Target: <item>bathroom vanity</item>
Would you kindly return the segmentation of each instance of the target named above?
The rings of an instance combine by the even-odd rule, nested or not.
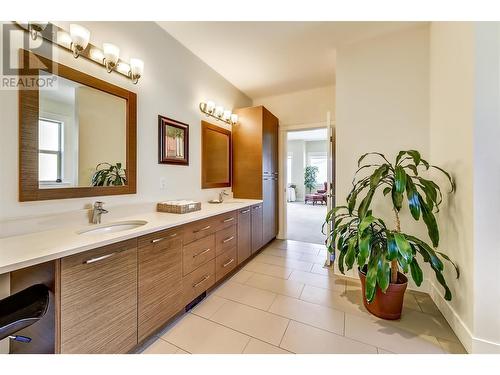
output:
[[[41,282],[51,287],[51,303],[48,313],[40,322],[28,328],[29,332],[19,332],[33,338],[32,344],[28,345],[12,342],[11,353],[30,352],[76,353],[132,353],[135,348],[164,326],[177,315],[185,311],[186,306],[227,278],[262,247],[260,237],[262,233],[262,202],[257,200],[234,200],[215,205],[204,204],[201,211],[183,215],[155,213],[124,218],[125,222],[146,222],[136,228],[108,233],[96,233],[75,228],[60,229],[0,239],[0,274],[10,272],[11,293],[21,289],[26,285]],[[98,227],[109,227],[108,223]]]

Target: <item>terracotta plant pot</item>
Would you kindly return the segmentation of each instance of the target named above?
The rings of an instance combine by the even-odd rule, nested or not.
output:
[[[408,281],[407,277],[403,274],[398,272],[398,283],[394,284],[391,282],[385,294],[377,285],[374,300],[370,303],[368,303],[365,296],[365,290],[366,272],[358,268],[358,271],[362,287],[363,303],[367,310],[374,315],[383,319],[392,320],[400,319],[402,310],[405,290],[406,290]]]

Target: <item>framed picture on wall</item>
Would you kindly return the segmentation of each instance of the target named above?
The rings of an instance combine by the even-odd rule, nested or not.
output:
[[[158,117],[158,146],[159,164],[189,165],[189,125],[160,115]]]

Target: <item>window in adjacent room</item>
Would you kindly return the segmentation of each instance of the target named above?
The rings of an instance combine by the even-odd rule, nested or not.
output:
[[[291,184],[292,182],[292,155],[290,152],[287,157],[287,184]]]
[[[318,172],[316,181],[320,185],[327,181],[327,157],[326,153],[310,153],[310,157],[309,161],[311,166],[315,166],[318,167]]]

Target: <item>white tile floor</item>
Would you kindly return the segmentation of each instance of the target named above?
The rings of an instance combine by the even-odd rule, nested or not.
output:
[[[332,272],[322,267],[324,250],[321,245],[292,241],[277,241],[272,243],[235,275],[215,290],[200,304],[165,329],[143,352],[152,354],[209,353],[283,354],[304,353],[466,353],[463,347],[428,295],[423,293],[407,291],[402,319],[398,321],[387,321],[376,318],[367,312],[362,304],[359,281],[334,276]]]

